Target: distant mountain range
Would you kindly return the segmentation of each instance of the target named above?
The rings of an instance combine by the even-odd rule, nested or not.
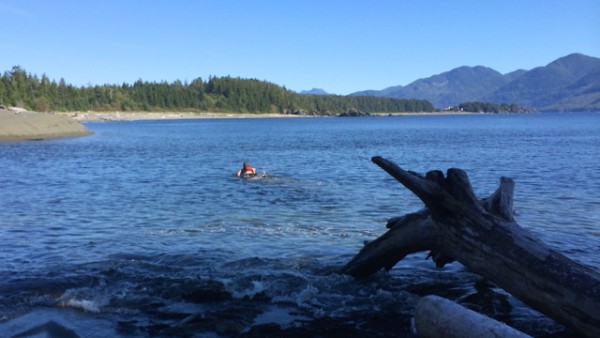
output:
[[[543,67],[538,67],[528,71],[524,70],[518,70],[506,74],[502,74],[490,68],[481,66],[471,67],[464,66],[436,75],[426,78],[417,80],[405,86],[395,86],[386,88],[382,90],[368,90],[349,94],[353,96],[380,96],[393,98],[414,99],[424,99],[430,101],[437,108],[444,108],[471,101],[480,101],[494,103],[514,103],[524,107],[541,111],[600,111],[600,58],[591,57],[581,54],[572,54],[556,60]]]
[[[322,89],[318,88],[314,88],[310,90],[305,90],[300,92],[300,94],[315,95],[328,95],[328,93]]]

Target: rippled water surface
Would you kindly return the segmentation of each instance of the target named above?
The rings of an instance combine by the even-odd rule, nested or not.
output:
[[[561,328],[456,263],[439,270],[420,253],[406,258],[391,271],[360,282],[336,273],[361,247],[363,242],[384,234],[386,219],[421,209],[422,203],[370,161],[371,156],[381,155],[410,170],[422,172],[453,167],[465,169],[477,194],[485,197],[494,191],[502,175],[516,180],[515,204],[518,222],[573,259],[600,269],[600,113],[572,114],[417,116],[369,118],[226,119],[87,123],[94,136],[74,139],[0,144],[0,331],[14,335],[51,320],[86,336],[337,336],[352,333],[358,336],[412,336],[409,321],[419,296],[434,293],[459,301],[535,335],[561,333]],[[233,176],[245,160],[258,168],[259,178],[241,179]]]

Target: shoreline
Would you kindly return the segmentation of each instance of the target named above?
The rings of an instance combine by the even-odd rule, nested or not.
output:
[[[58,114],[31,112],[21,109],[0,109],[0,143],[33,140],[37,140],[67,138],[87,136],[94,134],[78,121]]]
[[[0,109],[0,143],[20,141],[78,137],[90,135],[94,133],[86,128],[83,123],[90,122],[133,121],[201,119],[237,119],[286,118],[330,118],[338,116],[326,116],[295,114],[263,113],[208,112],[121,112],[117,111],[105,112],[88,111],[84,112],[55,112],[47,113],[33,112],[18,108]],[[364,116],[368,117],[413,116],[459,115],[479,113],[457,112],[408,112],[386,113],[379,112]]]
[[[61,112],[56,114],[64,116],[80,122],[99,122],[122,121],[164,120],[195,119],[244,118],[287,118],[302,117],[302,116],[282,114],[266,114],[237,113],[193,112],[99,112],[90,111],[86,112]]]
[[[300,115],[290,114],[268,113],[248,113],[220,112],[101,112],[89,111],[87,112],[60,112],[55,114],[67,117],[80,122],[99,122],[122,121],[164,120],[191,119],[229,119],[252,118],[303,118],[324,117],[328,118],[336,116]],[[399,112],[395,113],[371,113],[370,117],[405,116],[454,115],[477,114],[480,113],[460,112]]]

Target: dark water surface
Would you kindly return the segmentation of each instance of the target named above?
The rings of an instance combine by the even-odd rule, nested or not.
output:
[[[361,283],[336,273],[361,247],[363,242],[384,234],[386,219],[421,209],[421,202],[369,160],[379,154],[407,169],[420,172],[458,167],[466,170],[477,194],[485,197],[496,189],[500,176],[511,176],[516,182],[515,202],[517,221],[553,247],[580,262],[600,270],[600,113],[570,114],[420,116],[370,118],[226,119],[87,123],[94,136],[75,139],[0,144],[0,329],[7,337],[35,329],[89,337],[124,336],[303,336],[411,337],[410,319],[420,296],[432,293],[456,300],[536,336],[569,335],[562,328],[456,263],[437,270],[424,252],[405,258],[389,273],[382,273]],[[244,180],[233,176],[245,159],[257,168],[260,178]]]

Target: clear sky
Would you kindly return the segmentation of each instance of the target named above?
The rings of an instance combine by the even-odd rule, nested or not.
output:
[[[0,0],[0,71],[5,72],[17,64],[29,72],[80,86],[88,85],[132,83],[139,79],[146,81],[190,81],[198,77],[227,76],[265,80],[296,91],[321,88],[330,93],[344,95],[362,90],[401,85],[462,66],[487,66],[503,73],[545,65],[559,58],[575,52],[600,58],[600,0],[364,0],[20,0]]]

